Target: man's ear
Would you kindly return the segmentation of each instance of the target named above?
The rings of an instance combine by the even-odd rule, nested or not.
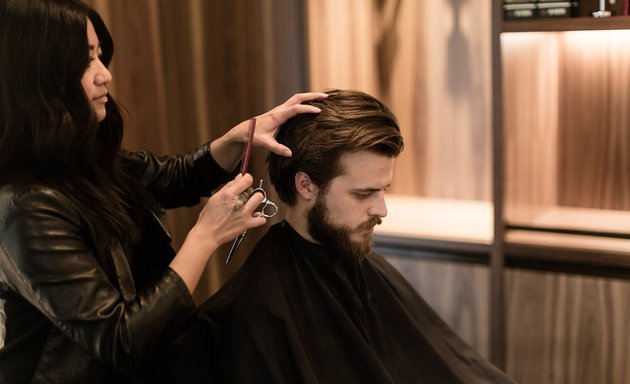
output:
[[[315,184],[305,172],[300,171],[295,174],[294,180],[296,189],[298,194],[304,199],[308,201],[315,198],[318,192],[318,188]]]

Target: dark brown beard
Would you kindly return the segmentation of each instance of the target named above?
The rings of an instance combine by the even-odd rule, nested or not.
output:
[[[314,204],[307,214],[307,220],[308,230],[313,239],[332,252],[338,255],[338,257],[349,258],[356,260],[360,260],[366,257],[371,251],[373,247],[373,240],[371,236],[363,241],[357,242],[352,240],[350,236],[353,232],[367,230],[381,223],[381,218],[377,217],[372,218],[361,224],[354,230],[346,226],[337,226],[330,222],[328,209],[325,204],[324,198],[319,194]]]

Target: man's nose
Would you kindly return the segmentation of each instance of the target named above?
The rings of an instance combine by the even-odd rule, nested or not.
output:
[[[367,213],[371,216],[385,217],[388,213],[385,199],[385,195],[383,191],[379,191],[375,197],[374,203],[373,203]]]

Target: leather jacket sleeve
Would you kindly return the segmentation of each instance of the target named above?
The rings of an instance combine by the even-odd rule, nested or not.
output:
[[[205,144],[194,151],[180,156],[157,156],[147,151],[131,152],[123,152],[123,162],[132,174],[137,176],[140,181],[158,201],[163,208],[172,208],[184,206],[192,206],[198,204],[201,197],[210,195],[212,191],[230,180],[234,176],[222,169],[210,155],[209,146]]]
[[[94,249],[100,245],[90,244],[86,233],[88,226],[78,209],[67,199],[59,193],[46,187],[12,185],[0,189],[0,288],[14,290],[47,317],[64,335],[104,362],[121,372],[137,370],[145,358],[153,352],[164,333],[188,320],[194,310],[195,305],[184,284],[176,273],[169,269],[155,285],[126,300],[110,280],[97,260]]]
[[[11,302],[26,301],[29,305],[19,305],[34,316],[15,314],[7,322],[33,317],[53,324],[44,346],[37,370],[45,383],[47,377],[65,370],[72,372],[93,364],[93,359],[121,373],[138,372],[159,348],[186,325],[195,312],[195,305],[184,283],[176,273],[168,268],[149,286],[136,293],[124,248],[114,239],[111,244],[95,244],[91,225],[78,207],[60,192],[30,180],[0,186],[0,299],[5,293]],[[123,166],[147,188],[161,206],[153,212],[168,237],[162,208],[194,205],[232,177],[211,158],[209,147],[205,145],[185,155],[160,157],[147,152],[122,152]],[[6,336],[8,340],[26,335]]]

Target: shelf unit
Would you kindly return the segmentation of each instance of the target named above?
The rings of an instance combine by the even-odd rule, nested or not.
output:
[[[570,76],[572,66],[586,66],[582,59],[590,54],[571,58],[571,49],[565,48],[566,39],[558,39],[564,32],[583,31],[609,31],[630,29],[630,17],[621,16],[599,19],[583,17],[556,19],[503,20],[502,0],[494,0],[493,5],[493,168],[494,240],[491,249],[491,327],[492,331],[491,356],[496,365],[504,367],[506,345],[505,322],[505,306],[503,277],[505,265],[599,275],[628,279],[630,275],[630,212],[627,201],[617,209],[561,204],[559,196],[571,188],[560,185],[563,181],[562,156],[574,160],[581,150],[585,164],[589,161],[589,139],[587,134],[566,144],[562,139],[567,137],[557,125],[567,124],[567,107],[562,100],[557,100],[557,109],[551,108],[547,111],[530,110],[525,116],[534,125],[529,127],[515,126],[523,109],[541,107],[550,97],[547,93],[557,95],[579,89],[586,94],[582,97],[574,97],[572,93],[564,99],[587,104],[578,106],[585,109],[607,101],[597,99],[597,89],[590,95],[578,85],[566,87],[567,82],[581,83]],[[534,33],[535,38],[560,48],[560,60],[542,48],[531,67],[517,62],[528,59],[520,50],[520,45],[534,44],[521,37]],[[615,126],[610,131],[621,133],[620,140],[629,139],[630,119],[624,111],[603,109],[615,116],[601,118],[602,125]],[[537,89],[531,93],[546,100],[540,101],[517,94],[519,82],[526,83],[522,88],[535,87],[536,80],[550,89]],[[514,177],[518,178],[519,167],[527,170],[521,173],[526,180],[519,187],[534,189],[533,197],[521,198]],[[540,159],[538,148],[548,144],[550,126],[556,136],[549,147],[553,154],[545,153]],[[534,155],[529,159],[519,159],[518,155],[527,152]],[[548,176],[540,176],[545,167],[553,169]],[[621,57],[625,70],[630,71],[629,61]],[[533,74],[545,79],[518,79]],[[520,72],[505,67],[511,64],[519,66]],[[590,50],[586,40],[578,50]],[[549,62],[552,68],[533,68]],[[538,190],[526,184],[543,184]],[[527,138],[537,135],[543,138],[538,141]],[[571,145],[579,145],[580,148],[565,149]],[[630,149],[630,142],[622,150],[626,152]],[[615,87],[610,87],[605,90],[614,93]],[[538,167],[520,163],[538,163]],[[591,56],[598,56],[597,46]],[[544,126],[537,128],[534,124],[542,122]],[[549,79],[557,79],[557,83],[550,84]],[[517,153],[523,145],[530,147]],[[583,71],[592,77],[593,71]],[[628,80],[624,75],[622,83],[626,84]],[[511,62],[507,55],[515,55]],[[573,171],[578,167],[564,167]],[[607,76],[612,73],[607,65]],[[509,103],[518,100],[517,106]]]
[[[501,32],[549,32],[600,30],[607,30],[628,29],[630,22],[630,16],[615,16],[607,18],[597,18],[581,17],[559,18],[533,19],[512,20],[502,21]]]

